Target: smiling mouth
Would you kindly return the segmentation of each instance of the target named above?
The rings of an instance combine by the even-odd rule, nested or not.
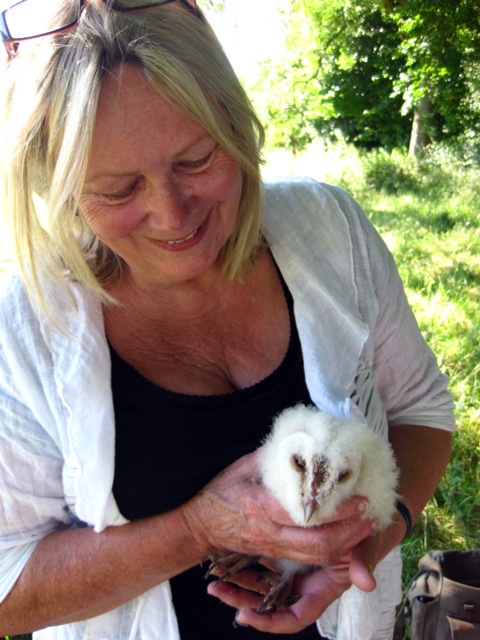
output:
[[[181,239],[177,240],[163,240],[159,241],[163,244],[172,245],[177,245],[185,243],[193,239],[197,234],[199,230],[199,228],[197,228],[191,233],[187,236]]]

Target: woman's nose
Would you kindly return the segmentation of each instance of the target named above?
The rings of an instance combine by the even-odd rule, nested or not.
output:
[[[165,178],[151,183],[149,190],[147,218],[149,226],[153,228],[174,232],[184,230],[188,225],[192,200],[190,189],[174,180]]]

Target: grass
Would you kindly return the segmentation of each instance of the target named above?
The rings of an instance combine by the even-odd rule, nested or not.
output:
[[[361,153],[342,145],[330,148],[318,143],[299,159],[289,157],[286,152],[273,151],[266,169],[267,175],[275,172],[280,165],[282,173],[301,173],[344,187],[359,201],[395,256],[411,304],[423,333],[438,358],[441,368],[450,376],[458,429],[454,437],[451,461],[440,486],[414,529],[414,535],[403,545],[404,585],[408,583],[416,572],[419,559],[427,552],[436,549],[466,549],[480,548],[480,252],[480,168],[456,158],[454,154],[443,149],[432,150],[421,162],[411,159],[400,153]]]
[[[343,186],[360,202],[395,256],[411,303],[425,337],[437,355],[442,369],[451,377],[451,388],[455,401],[458,430],[454,437],[452,459],[441,484],[416,526],[412,536],[403,546],[405,587],[415,573],[419,559],[428,551],[436,549],[467,549],[480,547],[480,321],[478,315],[480,295],[480,169],[462,162],[446,152],[436,151],[420,162],[412,161],[401,154],[372,153],[363,155],[346,146],[327,148],[318,143],[301,156],[293,159],[287,152],[277,150],[269,154],[265,174],[302,174]]]

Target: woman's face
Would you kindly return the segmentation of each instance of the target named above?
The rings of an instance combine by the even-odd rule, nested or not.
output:
[[[99,239],[126,262],[128,275],[136,285],[170,286],[193,279],[218,266],[220,251],[234,230],[237,221],[242,182],[240,170],[232,159],[199,124],[183,114],[157,95],[146,82],[140,69],[132,65],[126,65],[105,77],[100,96],[86,180],[80,202],[81,214]]]

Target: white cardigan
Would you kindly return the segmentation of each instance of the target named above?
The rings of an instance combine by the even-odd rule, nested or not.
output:
[[[340,416],[365,412],[372,428],[387,436],[387,425],[415,424],[454,430],[452,400],[446,389],[448,381],[439,371],[434,356],[424,342],[407,303],[397,271],[388,250],[355,202],[342,190],[303,179],[291,179],[265,185],[265,235],[293,297],[295,316],[302,346],[307,384],[312,398],[319,407]],[[8,595],[39,541],[52,530],[87,525],[99,532],[108,526],[125,524],[112,495],[115,427],[110,379],[110,363],[101,307],[84,289],[77,287],[78,314],[56,301],[52,303],[69,331],[65,334],[52,329],[47,321],[33,312],[20,277],[6,278],[0,296],[0,581],[0,602]],[[119,608],[87,621],[52,628],[33,634],[37,640],[179,640],[168,581]],[[331,638],[360,640],[372,638],[380,610],[398,602],[401,566],[397,549],[377,567],[378,590],[368,595],[350,590],[322,616],[321,632]]]

